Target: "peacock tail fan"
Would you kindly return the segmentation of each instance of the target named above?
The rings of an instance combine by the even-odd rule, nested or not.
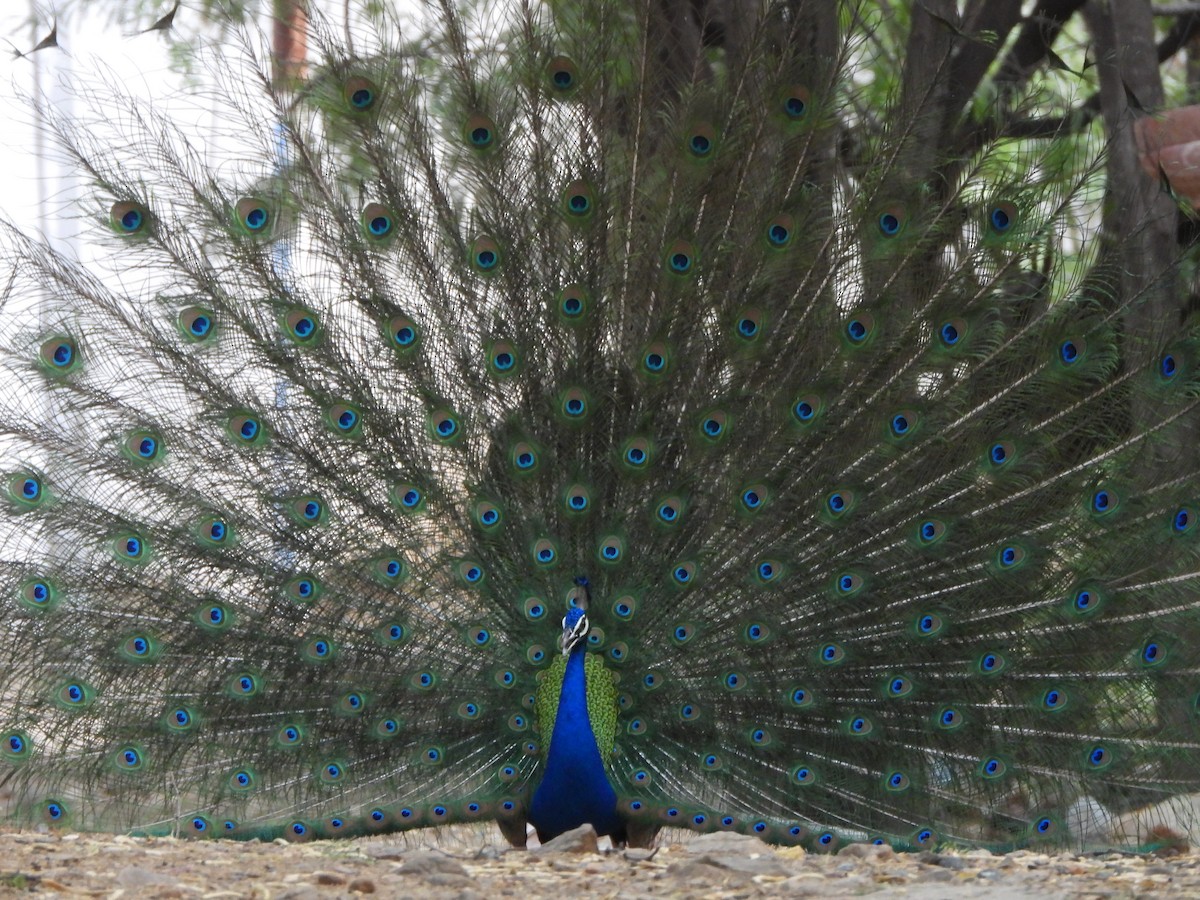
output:
[[[897,846],[1083,844],[1079,810],[1100,808],[1111,818],[1200,786],[1199,491],[1190,431],[1198,420],[1197,325],[1160,314],[1172,267],[1136,286],[1104,229],[1111,143],[1095,127],[1016,137],[1007,126],[1059,104],[1069,87],[963,75],[966,49],[984,45],[994,74],[1008,38],[923,11],[819,0],[738,7],[592,0],[577,4],[433,5],[406,19],[368,4],[337,23],[309,10],[309,65],[280,77],[263,34],[236,28],[212,49],[204,89],[139,101],[101,72],[73,76],[74,104],[39,101],[46,128],[86,190],[59,215],[79,220],[83,253],[52,247],[24,221],[4,224],[8,277],[2,303],[0,591],[7,653],[0,669],[0,768],[6,821],[98,830],[301,839],[495,820],[514,844],[582,818],[637,844],[664,826],[747,832],[819,849],[868,838]],[[925,79],[898,89],[900,29],[932,33]]]

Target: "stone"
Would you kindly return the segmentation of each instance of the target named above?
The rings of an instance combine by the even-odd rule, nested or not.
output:
[[[706,854],[698,858],[698,862],[707,864],[718,868],[751,876],[774,876],[785,877],[794,874],[770,856],[757,856],[747,857],[730,854]]]
[[[599,853],[598,836],[592,824],[585,824],[579,827],[563,833],[530,852],[535,855],[558,852],[577,853]]]
[[[403,861],[405,857],[405,848],[396,844],[387,844],[371,843],[362,847],[362,852],[369,857],[373,859],[380,860]]]
[[[697,836],[684,846],[687,851],[695,854],[712,853],[733,853],[747,855],[752,854],[774,853],[773,849],[756,836],[730,832],[713,832]]]
[[[178,879],[171,876],[137,867],[125,867],[117,875],[117,882],[121,887],[132,890],[147,888],[161,889],[180,886]]]
[[[625,859],[634,863],[644,862],[653,858],[658,852],[658,848],[651,849],[643,848],[626,848],[623,854]]]
[[[876,861],[890,860],[897,855],[892,847],[886,844],[854,843],[844,846],[839,850],[837,855],[851,858]]]
[[[407,856],[404,865],[398,870],[401,874],[406,875],[427,876],[435,874],[452,875],[467,877],[468,873],[459,861],[444,854],[432,851],[418,851]]]
[[[921,860],[924,862],[955,871],[963,871],[967,866],[966,861],[960,857],[946,854],[935,854],[928,854],[928,858]]]
[[[917,880],[921,882],[931,882],[935,883],[948,882],[954,880],[957,876],[951,871],[947,869],[938,867],[934,867],[917,874]]]
[[[680,881],[693,882],[702,882],[708,884],[725,884],[731,881],[742,882],[749,881],[751,876],[741,873],[728,870],[713,864],[706,858],[690,860],[685,860],[671,864],[667,869],[667,877]]]

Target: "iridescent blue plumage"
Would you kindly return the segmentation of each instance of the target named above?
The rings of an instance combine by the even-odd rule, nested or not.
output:
[[[540,783],[534,792],[529,810],[529,819],[538,831],[540,839],[546,840],[585,823],[593,824],[599,834],[613,834],[615,840],[624,840],[624,830],[617,815],[617,796],[609,781],[590,717],[585,676],[587,618],[584,609],[574,606],[563,620],[562,650],[567,659],[556,715]]]

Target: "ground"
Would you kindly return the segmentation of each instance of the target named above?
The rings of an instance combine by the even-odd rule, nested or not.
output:
[[[889,848],[852,845],[833,855],[808,854],[798,848],[776,850],[754,839],[735,835],[712,835],[677,843],[662,839],[657,850],[597,851],[590,836],[563,835],[568,849],[506,850],[497,833],[475,829],[446,829],[442,832],[296,845],[135,838],[96,834],[15,832],[0,833],[0,898],[35,895],[149,898],[253,898],[257,900],[320,900],[370,895],[457,900],[620,897],[725,898],[792,896],[836,897],[869,895],[933,900],[987,897],[1002,900],[1160,896],[1200,897],[1200,855],[1192,853],[1155,857],[1110,853],[1080,856],[1022,851],[997,857],[985,851],[894,854]]]

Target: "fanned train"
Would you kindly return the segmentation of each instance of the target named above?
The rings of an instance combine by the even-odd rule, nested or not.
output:
[[[903,14],[930,37],[926,83],[891,91],[896,22],[870,5],[818,0],[740,5],[594,1],[429,7],[415,25],[356,11],[345,25],[310,15],[308,66],[274,66],[265,36],[229,31],[199,102],[203,123],[79,75],[70,112],[43,100],[45,125],[86,189],[59,213],[82,218],[87,250],[74,256],[10,222],[0,329],[3,516],[0,520],[0,771],[7,823],[200,836],[315,838],[491,820],[518,846],[590,822],[616,840],[648,845],[661,827],[741,831],[818,848],[871,839],[903,847],[1084,842],[1094,826],[1200,787],[1200,495],[1196,451],[1198,339],[1193,322],[1157,305],[1177,263],[1136,284],[1105,242],[1108,140],[1092,128],[1016,134],[1052,92],[1045,80],[967,79],[959,62],[984,46],[998,67],[1007,35],[915,5]],[[967,122],[973,143],[945,144]]]

